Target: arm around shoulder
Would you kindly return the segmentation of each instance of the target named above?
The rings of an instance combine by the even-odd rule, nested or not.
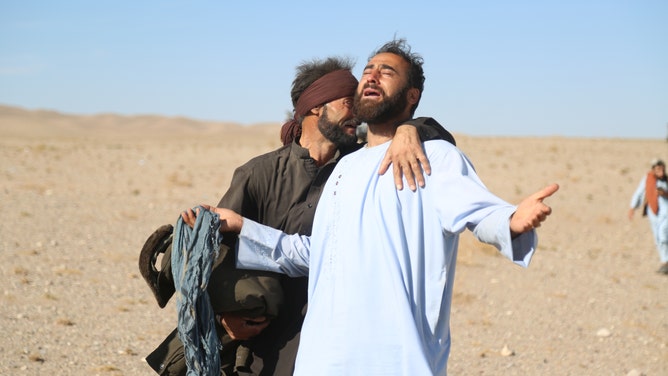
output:
[[[418,117],[405,122],[406,124],[415,126],[420,138],[422,142],[439,139],[444,140],[456,146],[456,142],[454,136],[448,131],[437,121],[433,118],[429,117]]]

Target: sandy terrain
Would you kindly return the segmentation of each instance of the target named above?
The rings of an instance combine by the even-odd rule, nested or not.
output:
[[[174,222],[180,210],[201,203],[215,204],[227,188],[234,168],[252,157],[277,147],[279,124],[245,127],[162,117],[76,116],[0,107],[0,209],[6,219],[0,223],[0,323],[4,334],[0,340],[0,375],[153,375],[143,359],[176,324],[174,302],[161,311],[137,271],[137,254],[147,236],[160,225]],[[654,156],[668,157],[668,142],[662,140],[579,139],[553,137],[539,138],[490,138],[456,135],[460,148],[471,158],[487,187],[512,203],[553,181],[562,188],[549,202],[555,212],[539,231],[539,249],[529,269],[518,268],[466,234],[461,244],[452,318],[453,343],[449,369],[450,375],[668,375],[668,276],[656,274],[659,263],[646,220],[639,216],[630,222],[626,216],[629,198]]]

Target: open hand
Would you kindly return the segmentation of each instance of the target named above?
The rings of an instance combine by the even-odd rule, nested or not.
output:
[[[425,154],[420,140],[415,127],[408,125],[398,127],[395,135],[381,163],[378,174],[382,175],[386,173],[391,163],[392,166],[395,183],[398,190],[403,190],[403,178],[405,177],[409,187],[414,192],[417,188],[416,183],[421,187],[425,187],[425,180],[423,172],[430,176],[431,170],[428,159]]]

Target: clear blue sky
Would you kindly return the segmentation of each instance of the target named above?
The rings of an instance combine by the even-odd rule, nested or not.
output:
[[[665,138],[668,132],[668,0],[427,1],[255,1],[251,0],[215,1],[0,0],[0,103],[32,109],[48,109],[77,114],[114,113],[129,115],[154,114],[243,123],[282,122],[291,107],[289,92],[295,66],[303,60],[337,54],[357,59],[356,76],[372,51],[395,36],[404,37],[425,60],[426,87],[417,115],[433,116],[453,132],[474,135],[518,135],[635,138]]]

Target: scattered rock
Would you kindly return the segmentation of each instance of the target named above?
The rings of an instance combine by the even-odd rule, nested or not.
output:
[[[611,336],[611,334],[612,334],[610,330],[606,328],[602,328],[597,331],[596,335],[603,338]]]
[[[500,353],[502,357],[503,356],[505,357],[514,356],[515,354],[516,353],[512,350],[506,345],[504,345],[504,346]]]
[[[28,356],[29,360],[34,361],[32,362],[37,362],[41,363],[45,362],[45,360],[41,355],[32,353]]]

